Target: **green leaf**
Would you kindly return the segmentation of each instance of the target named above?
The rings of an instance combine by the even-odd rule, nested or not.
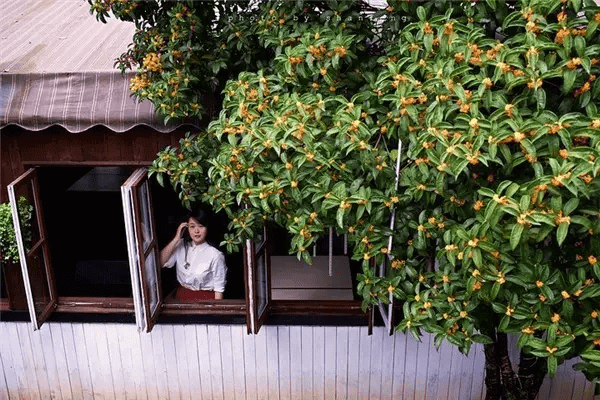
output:
[[[520,187],[519,184],[512,182],[508,187],[505,193],[507,197],[510,197],[519,190]]]
[[[553,355],[549,355],[547,359],[547,363],[548,375],[551,377],[555,376],[557,371],[557,358]]]
[[[574,46],[579,56],[582,57],[585,55],[586,45],[586,41],[584,37],[580,36],[576,36],[574,39]]]
[[[430,52],[433,46],[433,35],[431,34],[425,34],[423,38],[423,43],[425,48],[427,52]]]
[[[589,91],[582,94],[579,98],[580,104],[582,108],[584,108],[589,104],[592,97],[590,92]]]
[[[506,315],[504,315],[501,320],[499,326],[499,331],[501,331],[505,332],[510,322],[510,317]]]
[[[599,361],[600,363],[600,350],[589,350],[591,351],[587,351],[581,354],[581,357],[586,360],[595,361]]]
[[[485,211],[485,219],[488,221],[492,220],[492,216],[493,216],[498,207],[498,203],[495,201],[489,201],[487,205]]]
[[[523,230],[523,225],[517,224],[515,224],[511,230],[510,241],[511,248],[514,250],[516,248],[520,241]]]
[[[563,89],[566,93],[570,93],[572,89],[577,76],[576,71],[574,70],[566,70],[564,73],[564,78]]]
[[[567,215],[571,214],[577,207],[579,204],[579,199],[577,198],[572,198],[564,205],[563,210],[564,214]]]
[[[563,222],[559,224],[557,231],[557,235],[556,235],[559,246],[562,245],[562,244],[566,237],[568,233],[569,223],[565,222]]]
[[[501,285],[497,282],[493,284],[490,295],[491,295],[491,299],[493,300],[497,297],[499,292],[501,288]]]
[[[524,196],[521,196],[519,204],[520,210],[522,212],[524,212],[528,210],[529,208],[530,200],[530,196],[526,195],[522,195]]]
[[[594,298],[600,296],[600,284],[595,284],[589,287],[588,287],[583,290],[583,294],[579,297],[579,300],[583,300],[590,297]]]
[[[477,248],[474,248],[472,251],[472,255],[473,261],[477,267],[481,268],[483,264],[481,251]]]
[[[336,215],[336,220],[338,227],[343,229],[344,228],[343,224],[344,218],[344,209],[342,208],[338,208]]]
[[[540,290],[542,293],[549,301],[553,301],[554,299],[554,294],[552,290],[552,289],[545,285],[546,286],[541,287]]]
[[[517,342],[517,346],[520,350],[521,349],[525,346],[527,346],[530,341],[531,337],[531,335],[529,335],[521,334]]]
[[[592,37],[598,27],[599,23],[598,21],[593,20],[588,23],[588,24],[586,37],[588,38]]]
[[[312,265],[312,260],[309,253],[306,251],[305,251],[301,253],[302,258],[305,263],[309,265]]]
[[[523,288],[527,288],[528,286],[523,280],[516,276],[510,275],[511,276],[506,276],[506,280],[519,285],[523,287]]]
[[[544,89],[538,88],[535,93],[535,95],[537,102],[537,110],[541,110],[545,109],[546,105],[546,94]]]
[[[475,334],[470,338],[474,341],[473,342],[484,344],[491,344],[493,343],[492,339],[488,336],[481,334]]]
[[[560,196],[553,196],[551,200],[551,207],[555,210],[561,210],[562,208],[562,197]],[[557,165],[557,171],[559,167]],[[557,174],[558,174],[558,172],[554,173]],[[551,161],[553,160],[552,158]]]
[[[423,6],[419,6],[417,9],[417,15],[420,21],[426,21],[426,12]]]
[[[549,346],[555,346],[556,339],[557,335],[558,326],[557,324],[553,324],[548,327],[547,332],[547,341]]]

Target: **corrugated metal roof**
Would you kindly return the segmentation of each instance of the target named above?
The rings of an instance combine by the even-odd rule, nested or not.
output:
[[[109,19],[106,24],[97,21],[89,12],[89,3],[84,0],[0,0],[0,71],[8,73],[114,71],[114,60],[126,51],[135,30],[134,24],[113,19]]]
[[[146,124],[160,131],[167,132],[176,128],[175,124],[165,125],[156,118],[153,105],[149,102],[138,103],[130,96],[129,81],[132,75],[124,76],[114,66],[116,58],[126,51],[135,30],[135,24],[111,19],[105,24],[97,21],[89,12],[89,3],[84,0],[0,0],[0,127],[15,124],[33,130],[40,130],[54,124],[62,125],[71,132],[80,132],[100,123],[118,132],[127,130],[138,124]]]

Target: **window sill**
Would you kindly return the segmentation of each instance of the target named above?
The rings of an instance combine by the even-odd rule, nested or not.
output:
[[[59,297],[56,312],[65,313],[86,313],[109,314],[130,314],[134,312],[133,298],[91,297]],[[245,301],[241,300],[212,300],[188,302],[177,302],[173,299],[167,299],[162,307],[161,315],[171,316],[188,315],[245,315],[246,311]]]
[[[86,313],[109,314],[127,314],[134,313],[133,298],[109,297],[59,297],[56,312],[65,313]]]
[[[330,300],[326,301],[318,300],[272,300],[270,312],[275,315],[298,315],[318,317],[323,316],[350,316],[363,317],[368,315],[361,310],[361,301],[355,300]]]
[[[190,302],[175,301],[174,299],[170,299],[166,298],[162,306],[161,315],[170,316],[193,315],[236,315],[245,316],[246,312],[246,305],[244,300],[202,300]]]

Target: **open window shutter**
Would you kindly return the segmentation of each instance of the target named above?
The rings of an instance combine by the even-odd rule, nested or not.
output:
[[[37,330],[56,308],[57,302],[57,295],[53,271],[51,265],[49,250],[41,204],[37,175],[35,169],[31,169],[7,186],[11,206],[19,256],[29,311],[34,329]]]
[[[160,280],[160,260],[156,235],[148,177],[147,168],[140,168],[135,171],[121,187],[130,268],[131,272],[136,321],[139,331],[149,332],[155,323],[163,302]]]
[[[246,287],[247,325],[248,333],[257,333],[264,322],[270,305],[271,296],[270,279],[270,258],[269,247],[267,241],[266,230],[261,239],[255,243],[253,240],[247,240],[244,250],[244,261],[246,276]]]

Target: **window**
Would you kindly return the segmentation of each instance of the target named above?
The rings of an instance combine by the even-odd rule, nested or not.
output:
[[[356,291],[356,274],[361,270],[361,263],[350,260],[345,238],[331,234],[331,239],[327,237],[320,239],[313,250],[312,265],[299,261],[296,256],[288,254],[290,237],[283,228],[269,227],[266,231],[266,240],[263,246],[257,248],[254,259],[248,256],[248,263],[254,260],[257,270],[265,269],[261,276],[266,278],[266,282],[262,285],[268,293],[264,297],[268,300],[261,320],[257,319],[258,325],[268,316],[268,322],[285,324],[290,323],[323,324],[338,322],[353,325],[365,325],[371,321],[361,308],[361,300]],[[269,261],[263,263],[263,258]]]
[[[246,317],[247,301],[245,297],[245,273],[242,254],[227,255],[228,281],[224,300],[189,302],[177,302],[172,295],[174,287],[174,269],[161,269],[158,263],[160,249],[170,241],[180,221],[174,216],[184,214],[179,202],[172,190],[162,188],[147,179],[147,169],[130,166],[66,166],[47,165],[32,168],[8,186],[10,200],[14,216],[20,207],[18,199],[23,198],[32,209],[31,229],[23,229],[16,220],[22,273],[26,289],[27,305],[35,330],[55,311],[133,314],[140,330],[150,331],[160,316],[195,315],[222,315]],[[222,224],[216,223],[213,245],[218,243],[227,224],[220,216]],[[160,224],[161,230],[156,229],[157,220]],[[152,203],[157,193],[156,205]]]
[[[159,255],[153,217],[149,210],[152,208],[148,186],[148,182],[145,178],[147,174],[146,169],[137,169],[121,187],[125,224],[127,235],[127,245],[137,326],[140,330],[149,331],[157,319],[163,298],[160,281],[160,267],[158,263]]]
[[[266,229],[263,234],[256,242],[248,240],[244,248],[245,258],[244,262],[246,279],[246,301],[248,305],[247,309],[248,333],[257,333],[265,320],[270,303],[271,292],[270,291],[270,254]]]
[[[25,228],[15,221],[29,313],[36,330],[54,312],[103,313],[119,313],[133,315],[140,331],[150,331],[159,319],[179,316],[218,317],[229,316],[247,324],[249,333],[257,333],[263,323],[331,323],[332,319],[342,318],[341,323],[365,325],[368,319],[361,309],[361,300],[355,292],[356,275],[360,270],[360,263],[349,260],[343,236],[320,239],[315,248],[313,266],[308,266],[287,253],[289,239],[283,229],[270,227],[255,241],[248,240],[241,253],[227,255],[228,277],[224,300],[176,301],[173,293],[176,286],[175,269],[159,268],[159,251],[172,239],[184,211],[172,190],[162,188],[149,179],[147,169],[129,165],[113,166],[68,166],[44,165],[31,169],[8,186],[13,216],[19,211],[19,198],[32,208],[30,228]],[[217,247],[226,230],[227,216],[216,216],[220,220],[209,228],[209,242]],[[390,314],[391,308],[381,307]]]
[[[13,224],[17,238],[20,262],[24,280],[29,312],[34,329],[38,329],[41,325],[55,309],[57,304],[57,295],[54,283],[53,271],[50,264],[49,249],[43,217],[40,211],[40,197],[36,171],[29,170],[12,184],[8,186],[8,192],[13,214]],[[28,205],[33,206],[28,230],[19,217],[22,213],[22,209]],[[19,201],[25,198],[25,202]]]

